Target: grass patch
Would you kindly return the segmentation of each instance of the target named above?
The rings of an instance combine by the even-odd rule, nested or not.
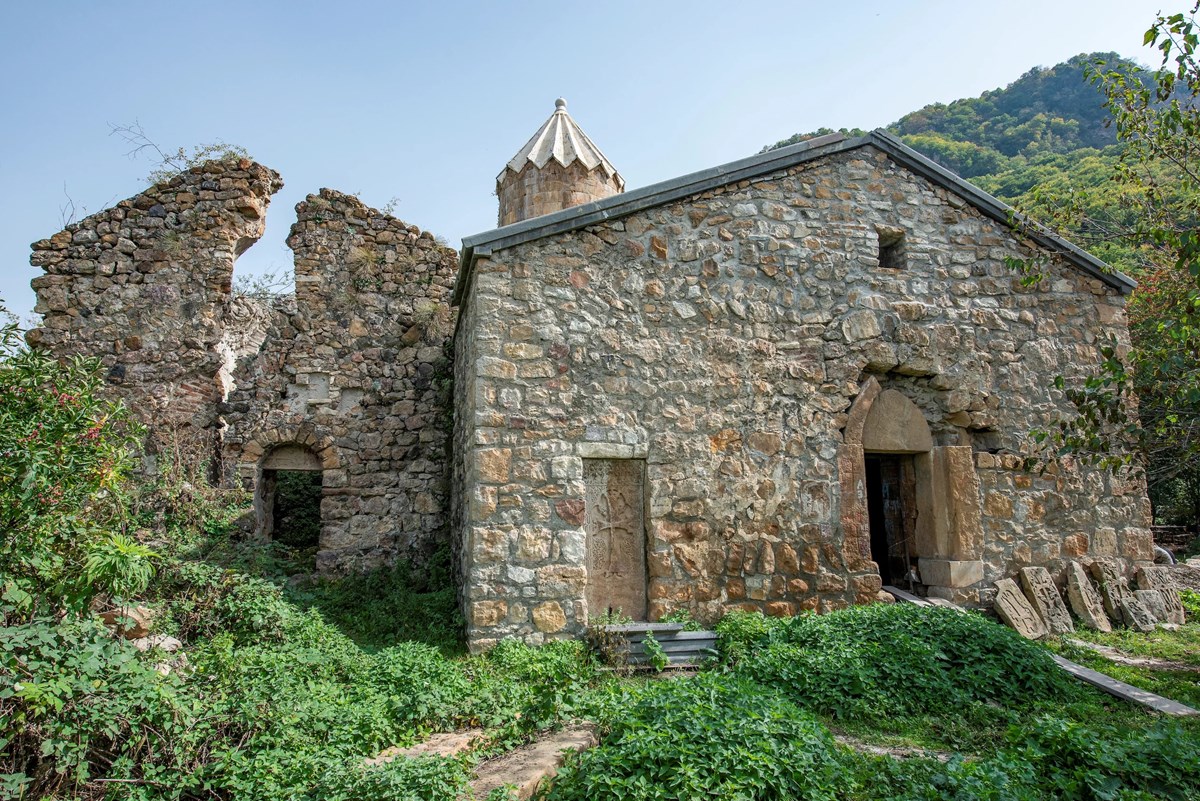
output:
[[[303,608],[315,609],[364,649],[377,650],[399,642],[412,641],[432,645],[448,656],[465,654],[464,625],[458,606],[456,588],[450,573],[448,550],[437,555],[425,570],[418,572],[406,564],[333,580],[322,580],[314,585],[291,588],[287,591],[289,598]]]
[[[1155,658],[1200,667],[1200,623],[1190,622],[1173,631],[1160,628],[1147,634],[1128,629],[1115,629],[1111,634],[1082,628],[1067,637],[1116,648],[1128,656]]]

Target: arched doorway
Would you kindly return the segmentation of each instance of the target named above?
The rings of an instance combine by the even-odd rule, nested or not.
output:
[[[922,514],[923,494],[918,492],[920,478],[928,474],[927,463],[934,444],[927,422],[913,402],[897,390],[885,390],[878,395],[865,419],[862,434],[871,554],[884,584],[902,586],[916,574],[918,554],[917,533]]]
[[[979,488],[970,446],[937,446],[921,411],[903,392],[883,389],[872,376],[864,384],[849,412],[839,456],[843,545],[850,566],[866,567],[867,561],[876,563],[883,583],[906,587],[918,582],[931,595],[961,602],[970,595],[959,591],[983,579]]]

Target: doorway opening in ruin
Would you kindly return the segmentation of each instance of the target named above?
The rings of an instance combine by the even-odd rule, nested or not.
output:
[[[916,492],[917,484],[915,458],[909,455],[865,454],[864,458],[871,557],[878,566],[883,584],[903,587],[910,570],[915,563],[915,544],[917,503]]]
[[[586,490],[585,522],[587,583],[586,594],[589,617],[607,613],[619,613],[636,621],[646,621],[648,601],[647,540],[645,525],[645,461],[637,459],[583,459]]]
[[[323,471],[320,459],[308,449],[297,445],[284,445],[275,449],[263,460],[255,500],[259,533],[261,537],[287,545],[314,559],[319,546],[322,526],[321,509],[323,478]]]

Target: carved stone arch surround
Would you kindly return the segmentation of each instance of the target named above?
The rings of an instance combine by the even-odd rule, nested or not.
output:
[[[865,381],[849,412],[838,456],[844,553],[850,566],[868,570],[872,566],[866,482],[866,452],[914,454],[917,478],[917,515],[916,547],[921,578],[931,596],[963,603],[977,601],[977,591],[968,589],[983,580],[982,533],[979,482],[975,473],[972,449],[968,446],[935,446],[926,422],[913,402],[897,390],[884,390],[873,375]]]

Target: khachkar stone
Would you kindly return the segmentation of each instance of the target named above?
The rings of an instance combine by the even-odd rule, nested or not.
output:
[[[1093,586],[1082,566],[1077,562],[1070,562],[1067,566],[1067,596],[1072,610],[1085,626],[1103,632],[1112,632],[1112,625],[1105,611],[1102,599]]]
[[[1095,560],[1090,566],[1090,570],[1099,587],[1105,610],[1114,622],[1130,626],[1135,625],[1132,621],[1126,618],[1123,610],[1126,602],[1136,603],[1127,581],[1113,564],[1105,560]]]
[[[1137,574],[1137,585],[1140,590],[1157,590],[1162,596],[1166,613],[1165,622],[1178,625],[1184,624],[1186,619],[1185,611],[1182,605],[1179,593],[1170,577],[1168,568],[1159,566],[1139,568]]]
[[[994,603],[994,610],[1004,622],[1024,637],[1035,640],[1047,635],[1047,628],[1044,622],[1022,592],[1015,581],[1008,579],[1002,579],[995,583],[997,593]]]
[[[1050,633],[1058,634],[1073,632],[1074,628],[1067,607],[1058,591],[1050,574],[1044,567],[1024,567],[1020,571],[1020,581],[1028,600],[1046,624]]]
[[[1139,603],[1146,611],[1149,617],[1153,618],[1156,623],[1168,623],[1168,612],[1162,594],[1156,590],[1139,589],[1134,591],[1134,595]]]
[[[1123,616],[1128,626],[1144,633],[1155,631],[1158,622],[1153,615],[1146,607],[1135,593],[1131,593],[1121,600],[1121,607]]]

